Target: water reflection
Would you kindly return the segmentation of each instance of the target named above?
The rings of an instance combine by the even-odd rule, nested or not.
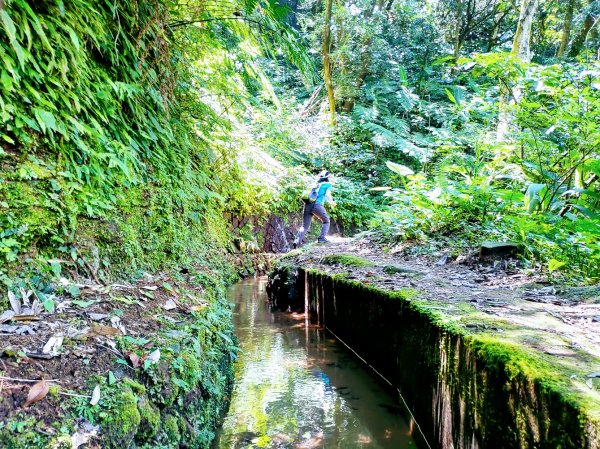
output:
[[[415,448],[406,422],[401,415],[397,405],[347,349],[325,332],[307,323],[303,315],[271,313],[266,302],[265,280],[241,282],[231,289],[230,297],[235,303],[235,322],[241,350],[236,366],[236,382],[231,407],[215,446],[220,449],[247,448],[291,448],[300,449],[323,448],[392,448],[396,449]]]

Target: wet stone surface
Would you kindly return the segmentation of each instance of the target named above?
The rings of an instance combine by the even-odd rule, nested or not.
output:
[[[348,350],[330,334],[306,322],[303,315],[270,312],[267,302],[264,279],[240,283],[229,292],[235,305],[234,319],[241,350],[236,366],[236,382],[230,410],[215,445],[218,449],[245,448],[382,448],[406,449],[417,447],[411,436],[411,429],[393,394],[380,386],[380,381]]]

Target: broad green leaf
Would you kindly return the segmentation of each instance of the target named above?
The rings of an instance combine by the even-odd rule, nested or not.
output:
[[[16,29],[14,23],[9,15],[3,7],[0,11],[0,17],[4,26],[4,28],[9,38],[10,43],[14,50],[16,54],[20,64],[21,68],[24,69],[25,63],[25,58],[24,54],[23,49],[19,43],[16,38]]]
[[[38,108],[34,108],[34,113],[43,131],[47,129],[55,131],[57,130],[56,124],[56,120],[53,114],[49,111]]]
[[[567,264],[566,262],[557,260],[558,259],[550,259],[548,262],[548,271],[551,273],[561,268]]]
[[[414,174],[414,171],[408,167],[405,166],[391,161],[386,161],[386,165],[389,169],[402,176],[408,176]]]

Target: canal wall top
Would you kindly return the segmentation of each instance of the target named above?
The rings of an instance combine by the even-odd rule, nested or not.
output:
[[[341,309],[372,300],[367,292],[389,292],[390,299],[401,295],[411,309],[426,317],[446,335],[450,335],[454,345],[464,345],[489,366],[495,364],[504,374],[507,384],[517,378],[526,380],[519,387],[532,389],[565,403],[579,415],[588,448],[600,448],[600,322],[600,295],[597,289],[561,289],[527,273],[507,268],[508,264],[496,261],[469,261],[465,263],[443,263],[423,257],[406,258],[389,252],[368,240],[341,239],[331,244],[307,246],[303,250],[289,253],[279,261],[280,269],[273,274],[271,280],[272,290],[278,290],[278,305],[285,309],[302,308],[314,295],[330,305],[330,311],[325,310],[325,327]],[[380,321],[370,323],[365,314],[349,318],[359,321],[373,333],[377,326],[394,326],[383,314]],[[347,334],[352,338],[361,333],[358,325]],[[537,444],[514,447],[559,447]],[[448,340],[438,339],[438,346],[448,346]],[[345,297],[340,297],[341,285],[345,288]],[[536,419],[542,419],[546,411],[542,410]],[[520,420],[531,421],[531,417],[521,416]],[[306,277],[297,281],[298,272]],[[335,326],[342,328],[339,318]],[[330,289],[332,297],[326,298]]]

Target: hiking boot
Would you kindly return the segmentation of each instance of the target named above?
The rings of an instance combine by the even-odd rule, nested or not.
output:
[[[316,241],[319,243],[325,244],[326,243],[331,243],[329,242],[331,241],[326,238],[320,238]]]

